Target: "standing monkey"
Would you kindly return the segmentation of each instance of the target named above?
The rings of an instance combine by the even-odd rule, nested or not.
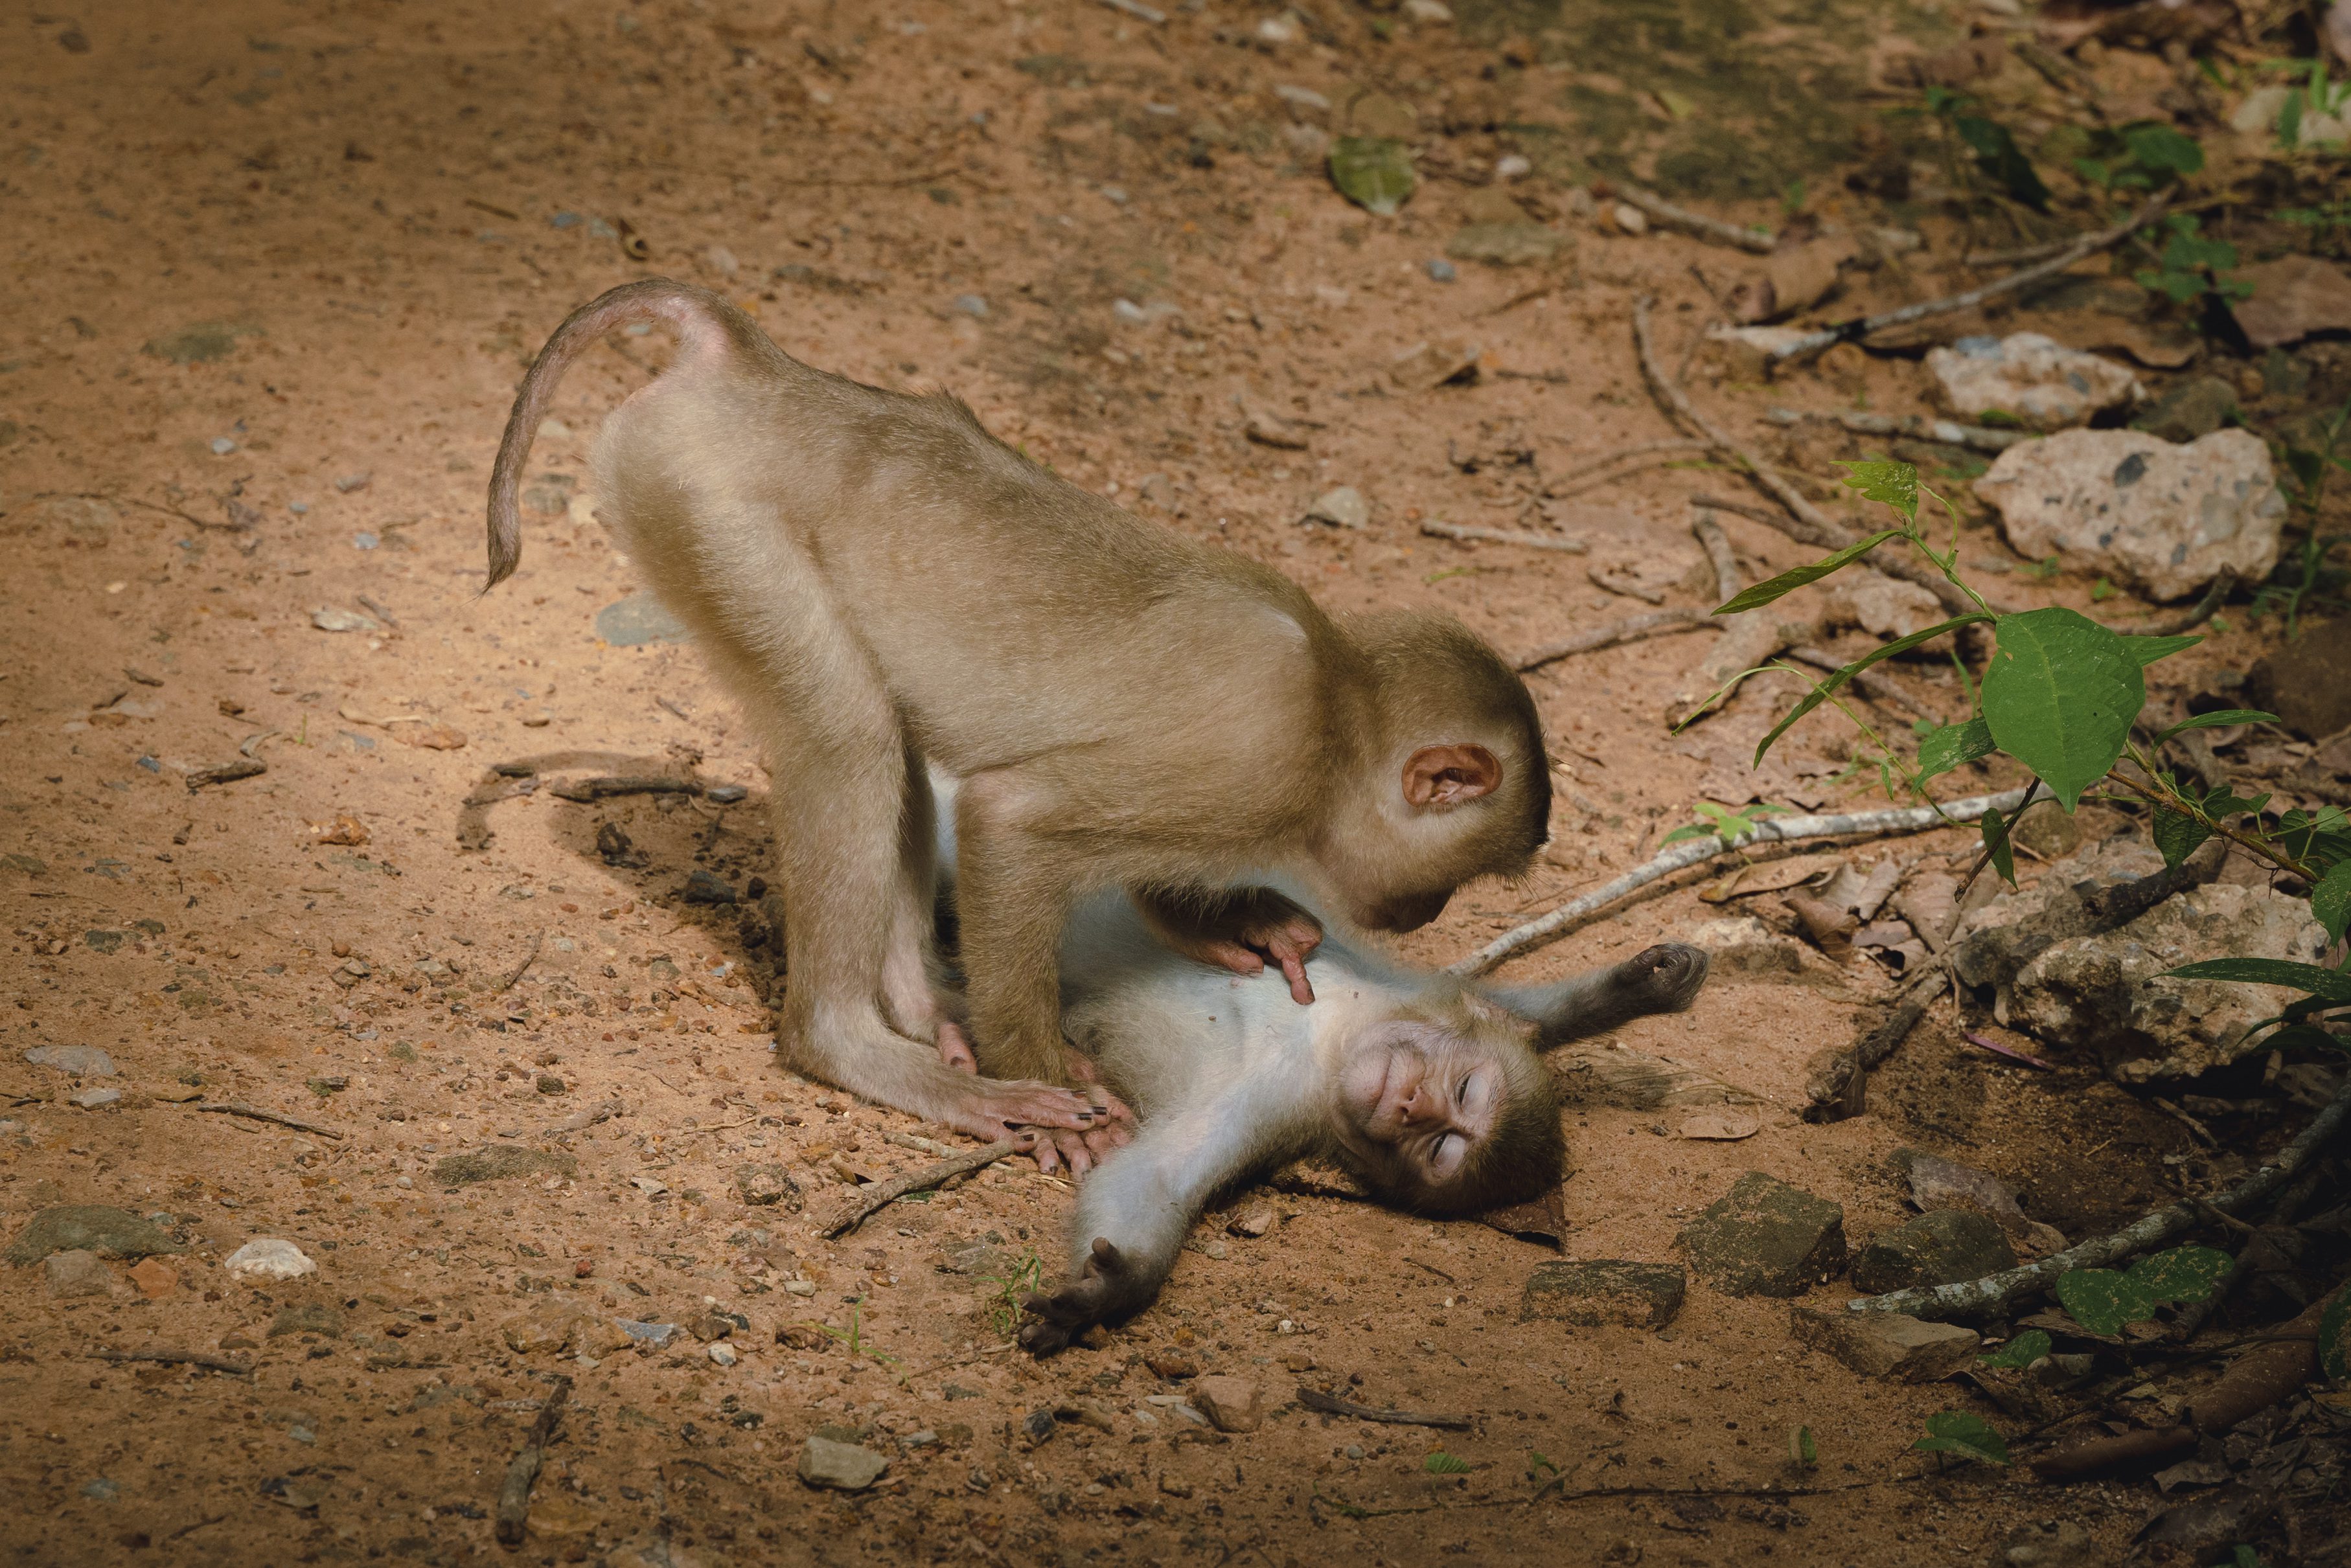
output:
[[[1056,476],[990,437],[959,400],[893,394],[800,365],[719,296],[663,279],[619,286],[573,314],[551,337],[520,386],[496,462],[488,506],[489,585],[513,573],[521,549],[516,493],[534,435],[567,366],[599,337],[632,322],[661,322],[678,338],[675,358],[606,421],[591,459],[601,516],[740,704],[770,759],[789,983],[778,1031],[790,1057],[809,1073],[875,1100],[989,1137],[1018,1123],[1101,1137],[1108,1112],[1073,1091],[1061,1032],[1057,943],[1077,898],[1100,888],[1129,888],[1169,941],[1242,971],[1279,958],[1298,997],[1318,929],[1284,900],[1207,890],[1258,867],[1287,870],[1358,926],[1406,930],[1431,920],[1463,881],[1520,870],[1546,837],[1550,787],[1537,717],[1527,690],[1493,650],[1451,619],[1407,612],[1333,619],[1272,570],[1143,521]],[[962,951],[981,1078],[955,1072],[933,1050],[941,1016],[932,978],[933,802],[924,763],[958,776]]]

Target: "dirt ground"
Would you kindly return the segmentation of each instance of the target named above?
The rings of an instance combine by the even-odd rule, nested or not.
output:
[[[11,929],[0,1068],[0,1236],[59,1203],[150,1215],[180,1248],[87,1298],[53,1298],[41,1267],[0,1268],[0,1544],[24,1563],[493,1560],[497,1490],[556,1375],[573,1380],[518,1556],[532,1562],[1401,1563],[1428,1554],[1620,1563],[1980,1562],[2020,1526],[2071,1519],[2114,1555],[2161,1501],[2145,1485],[2050,1486],[1910,1451],[1930,1412],[1985,1407],[1959,1386],[1871,1383],[1789,1337],[1788,1303],[1703,1287],[1664,1331],[1520,1320],[1520,1290],[1550,1251],[1475,1223],[1431,1224],[1291,1182],[1208,1217],[1157,1304],[1100,1341],[1040,1365],[1008,1345],[1008,1301],[1032,1258],[1056,1269],[1070,1188],[1010,1164],[824,1242],[813,1231],[857,1183],[928,1164],[918,1125],[778,1069],[765,1002],[779,983],[751,880],[766,868],[765,773],[690,647],[669,639],[594,523],[583,457],[601,417],[659,366],[664,339],[617,339],[574,372],[533,456],[522,571],[486,597],[480,520],[491,455],[520,369],[567,310],[627,278],[672,275],[726,289],[797,357],[883,386],[955,390],[1005,440],[1139,513],[1274,564],[1332,607],[1436,606],[1515,650],[1643,608],[1593,571],[1695,607],[1708,579],[1686,498],[1748,492],[1696,460],[1550,503],[1541,486],[1672,430],[1642,387],[1627,322],[1642,291],[1696,397],[1809,473],[1822,503],[1863,519],[1823,478],[1861,439],[1762,426],[1761,407],[1924,409],[1916,358],[1854,355],[1761,389],[1692,350],[1738,252],[1604,226],[1579,194],[1593,178],[1638,176],[1733,222],[1778,221],[1792,181],[1828,225],[1916,224],[1925,258],[1852,283],[1881,303],[1944,292],[1967,236],[1929,202],[1892,207],[1842,182],[1869,151],[1885,58],[1962,38],[1969,13],[1899,5],[1496,0],[1440,26],[1328,4],[1299,20],[1217,0],[1155,24],[1102,4],[234,0],[183,8],[97,1],[5,20],[0,177],[16,306],[1,330],[0,894]],[[1874,1083],[1868,1116],[1802,1123],[1806,1061],[1850,1040],[1890,989],[1876,963],[1718,976],[1692,1012],[1618,1034],[1760,1095],[1763,1127],[1742,1142],[1678,1137],[1678,1116],[1591,1101],[1573,1110],[1566,1257],[1674,1261],[1680,1227],[1751,1169],[1839,1202],[1854,1245],[1907,1214],[1888,1154],[1913,1145],[1993,1170],[2072,1240],[2241,1170],[2304,1114],[2249,1120],[2225,1156],[2075,1060],[2042,1074],[1966,1045],[1939,1012]],[[1770,692],[1676,738],[1660,714],[1706,639],[1666,637],[1551,665],[1530,678],[1562,762],[1553,846],[1522,886],[1474,888],[1404,950],[1437,963],[1646,858],[1698,800],[1861,801],[1833,725],[1814,722],[1758,785],[1744,770]],[[1425,188],[1393,219],[1348,205],[1322,169],[1326,133],[1400,103],[1417,117]],[[1568,241],[1549,262],[1431,269],[1509,153],[1528,160],[1520,211]],[[1679,888],[1513,962],[1531,980],[1608,961],[1721,913]],[[1174,1356],[1263,1386],[1265,1425],[1228,1436],[1186,1418]],[[793,1466],[820,1428],[889,1457],[888,1477],[855,1496],[804,1487]],[[2092,604],[2088,580],[2032,577],[1977,514],[1962,541],[2018,603]],[[1472,1417],[1466,1432],[1331,1418],[1293,1402],[1302,1381],[1369,1403]],[[1387,368],[1415,344],[1467,338],[1483,352],[1470,381],[1410,389]],[[2182,689],[2251,660],[2274,631],[2243,623],[2164,670]],[[1426,537],[1433,520],[1584,536],[1586,556]],[[316,1273],[256,1286],[224,1265],[252,1237],[292,1240]],[[563,780],[632,773],[740,790],[566,800]],[[1752,576],[1811,556],[1776,531],[1723,518]],[[24,1058],[40,1045],[99,1046],[120,1071],[76,1080]],[[1368,498],[1363,531],[1297,521],[1334,484]],[[1924,665],[1904,677],[1920,703],[1957,712],[1957,682]],[[2161,62],[2116,51],[2117,93],[2158,92]],[[681,1325],[665,1348],[615,1344],[612,1320]],[[782,1203],[744,1200],[754,1167],[789,1175]],[[250,1374],[101,1353],[197,1352]],[[1963,837],[1898,843],[1964,869]],[[689,902],[697,871],[745,901]]]

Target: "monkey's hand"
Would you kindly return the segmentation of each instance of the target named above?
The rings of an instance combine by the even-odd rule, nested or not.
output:
[[[1205,901],[1178,894],[1134,893],[1135,902],[1154,934],[1175,951],[1196,961],[1252,976],[1262,972],[1269,959],[1279,965],[1288,981],[1293,1000],[1302,1005],[1315,1000],[1304,964],[1322,938],[1322,928],[1311,914],[1283,896],[1265,888],[1209,895]]]
[[[1098,1323],[1144,1305],[1159,1281],[1146,1276],[1129,1256],[1104,1237],[1096,1236],[1079,1278],[1049,1293],[1031,1293],[1022,1306],[1038,1320],[1024,1326],[1019,1334],[1021,1345],[1040,1356],[1058,1352]]]

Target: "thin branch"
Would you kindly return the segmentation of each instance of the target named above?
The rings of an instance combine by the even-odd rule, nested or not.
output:
[[[2165,637],[2183,635],[2204,624],[2213,616],[2236,585],[2237,578],[2233,568],[2223,566],[2203,595],[2193,606],[2165,619],[2134,629],[2116,628],[2124,635]]]
[[[1377,1408],[1343,1398],[1301,1384],[1295,1390],[1299,1403],[1317,1412],[1378,1423],[1426,1427],[1451,1430],[1470,1430],[1474,1425],[1473,1417]]]
[[[1731,545],[1722,528],[1710,518],[1698,514],[1692,519],[1691,532],[1699,543],[1715,575],[1718,605],[1727,603],[1741,591],[1743,585]]]
[[[2251,1209],[2305,1166],[2340,1129],[2351,1111],[2351,1077],[2299,1137],[2233,1189],[2204,1200],[2183,1200],[2154,1211],[2121,1230],[2019,1268],[1958,1283],[1910,1289],[1847,1302],[1849,1311],[1896,1313],[1933,1321],[1999,1314],[2021,1298],[2043,1291],[2071,1270],[2102,1267],[2168,1241],[2201,1220],[2203,1202],[2230,1214]]]
[[[1864,695],[1880,702],[1898,708],[1915,717],[1935,721],[1936,717],[1912,700],[1897,682],[1876,670],[1865,670],[1856,673],[1848,681]],[[1788,656],[1803,663],[1832,672],[1844,669],[1847,662],[1820,648],[1805,646],[1788,649]]]
[[[116,504],[140,508],[176,518],[198,528],[235,533],[250,532],[253,524],[245,523],[221,523],[210,522],[173,506],[107,493],[72,492],[41,492],[35,494],[31,499],[65,498],[101,500]]]
[[[540,951],[545,933],[543,928],[535,933],[530,949],[520,962],[491,992],[492,996],[503,995],[517,984],[535,961]]]
[[[1963,310],[2064,272],[2085,257],[2118,243],[2160,216],[2170,202],[2170,192],[2157,193],[2123,222],[2083,236],[2050,258],[1966,292],[1938,299],[1920,302],[1812,333],[1766,355],[1766,371],[1795,359],[1808,358],[1836,344],[1864,338],[1886,328]]]
[[[521,1545],[526,1536],[531,1489],[538,1475],[573,1386],[569,1376],[558,1375],[552,1391],[544,1398],[525,1444],[510,1462],[496,1511],[495,1539],[510,1549]]]
[[[1856,536],[1831,520],[1750,449],[1740,443],[1698,413],[1682,389],[1666,378],[1656,356],[1650,323],[1651,298],[1644,296],[1634,303],[1633,322],[1636,348],[1644,373],[1659,401],[1688,428],[1696,430],[1719,451],[1741,461],[1754,479],[1787,509],[1794,523],[1777,522],[1773,524],[1802,542],[1834,550],[1854,543]],[[1872,562],[1889,574],[1921,583],[1954,613],[1966,614],[1984,607],[1957,584],[1901,554],[1891,554]]]
[[[1573,554],[1586,554],[1589,546],[1581,539],[1567,536],[1540,535],[1529,532],[1451,524],[1433,519],[1422,522],[1421,532],[1426,535],[1468,542],[1478,541],[1516,545]]]
[[[1528,672],[1561,659],[1598,650],[1667,632],[1698,629],[1718,625],[1717,619],[1695,609],[1677,607],[1639,613],[1541,647],[1523,655],[1514,666],[1520,672]]]
[[[859,1202],[819,1229],[820,1237],[833,1240],[854,1231],[869,1218],[909,1193],[932,1189],[959,1175],[984,1168],[1009,1156],[1029,1150],[1035,1139],[1029,1137],[1014,1137],[943,1160],[914,1172],[869,1186],[859,1196]]]
[[[1699,441],[1679,441],[1647,444],[1646,449],[1633,449],[1641,455],[1623,454],[1607,463],[1547,482],[1541,493],[1545,499],[1562,500],[1607,487],[1646,469],[1667,466],[1709,450],[1709,443]]]
[[[346,1136],[343,1132],[277,1112],[237,1103],[204,1103],[193,1107],[199,1112],[223,1114],[280,1125],[300,1131],[339,1140]]]
[[[168,1349],[153,1349],[126,1352],[109,1349],[99,1349],[90,1353],[92,1358],[117,1364],[139,1363],[190,1366],[242,1376],[250,1375],[254,1370],[253,1365],[225,1356],[200,1352]]]
[[[2033,439],[2033,432],[1960,424],[1953,421],[1850,411],[1824,412],[1772,407],[1762,416],[1767,422],[1784,427],[1796,427],[1807,422],[1832,422],[1855,433],[1922,439],[1996,454],[2022,441]]]
[[[1833,837],[1888,836],[1965,826],[1989,809],[2010,812],[2025,797],[2022,789],[1930,805],[1847,814],[1795,815],[1763,819],[1752,832],[1730,840],[1716,836],[1684,841],[1667,847],[1650,861],[1608,884],[1499,936],[1447,969],[1447,972],[1462,975],[1483,974],[1506,959],[1566,930],[1647,885],[1692,866],[1760,844]]]
[[[1686,454],[1710,450],[1710,443],[1704,441],[1687,438],[1672,438],[1637,444],[1621,449],[1597,461],[1553,477],[1552,483],[1564,483],[1591,476],[1632,459]]]
[[[1681,208],[1646,190],[1629,186],[1611,186],[1611,194],[1656,221],[1690,232],[1698,236],[1758,254],[1771,254],[1777,244],[1777,236],[1770,232],[1746,229]]]

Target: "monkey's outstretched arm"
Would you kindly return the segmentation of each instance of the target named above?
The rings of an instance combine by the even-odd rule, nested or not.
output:
[[[517,499],[518,485],[534,439],[563,373],[580,352],[603,335],[632,322],[665,322],[676,331],[682,349],[708,351],[722,348],[729,337],[727,316],[740,314],[716,294],[665,279],[646,279],[615,287],[572,313],[545,344],[520,385],[496,459],[488,499],[488,572],[485,591],[511,575],[519,560],[520,527]]]
[[[1538,1046],[1542,1049],[1606,1031],[1636,1017],[1680,1011],[1691,1005],[1708,973],[1708,957],[1702,950],[1685,944],[1659,944],[1617,964],[1539,986],[1512,987],[1480,985],[1475,988],[1503,1007],[1539,1024]]]
[[[1186,1234],[1214,1191],[1281,1153],[1280,1140],[1266,1127],[1267,1116],[1245,1094],[1228,1095],[1147,1122],[1134,1141],[1107,1158],[1081,1190],[1072,1226],[1070,1276],[1055,1292],[1030,1295],[1023,1305],[1037,1317],[1020,1334],[1023,1345],[1040,1355],[1060,1350],[1096,1323],[1128,1315],[1148,1304],[1170,1272]]]

